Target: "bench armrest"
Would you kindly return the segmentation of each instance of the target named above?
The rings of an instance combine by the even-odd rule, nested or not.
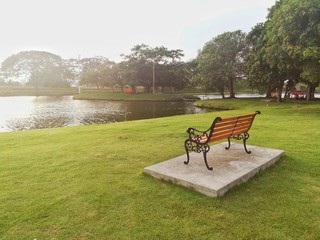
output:
[[[209,129],[205,131],[201,131],[194,128],[188,128],[186,132],[189,134],[189,139],[195,142],[202,142],[203,140],[207,140],[209,137],[210,127]]]

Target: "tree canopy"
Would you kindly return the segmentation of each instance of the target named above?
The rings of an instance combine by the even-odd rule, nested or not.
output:
[[[281,93],[283,85],[286,80],[293,83],[303,82],[308,85],[308,99],[314,98],[314,93],[315,89],[320,83],[320,4],[319,0],[280,0],[270,9],[267,21],[264,24],[258,25],[249,33],[249,42],[251,42],[252,47],[250,51],[248,64],[251,83],[256,86],[259,83],[270,90],[276,88],[279,93]],[[278,95],[278,101],[281,101],[281,94]],[[259,79],[258,81],[253,78]]]
[[[57,55],[50,53],[42,51],[23,51],[9,57],[2,63],[1,70],[2,74],[4,78],[13,81],[18,78],[24,82],[29,84],[35,87],[50,87],[67,86],[69,85],[67,81],[68,70],[65,68],[63,60]]]
[[[247,51],[246,44],[246,34],[240,30],[232,32],[226,32],[215,37],[211,41],[207,42],[201,51],[198,56],[199,69],[202,81],[203,84],[208,87],[211,88],[215,87],[222,95],[224,98],[224,90],[226,83],[228,87],[231,99],[235,97],[234,85],[234,81],[240,78],[244,77],[245,71],[245,62],[244,62]]]
[[[113,85],[112,70],[112,69],[115,64],[114,62],[110,61],[106,58],[104,57],[98,56],[96,57],[79,59],[79,63],[81,66],[81,77],[80,84],[90,86],[95,86],[98,88],[110,87]]]
[[[249,47],[249,53],[246,58],[247,72],[247,76],[248,86],[258,89],[260,93],[266,93],[266,97],[271,97],[272,92],[278,88],[282,89],[283,83],[285,77],[281,77],[280,71],[278,70],[277,66],[271,66],[267,60],[267,56],[266,33],[265,23],[261,23],[256,25],[248,35],[247,38],[247,43]]]
[[[130,82],[134,85],[142,85],[154,93],[156,87],[166,87],[179,88],[184,83],[183,79],[184,77],[183,72],[183,63],[179,61],[183,55],[183,51],[179,49],[175,50],[169,50],[163,46],[159,47],[152,48],[144,44],[134,46],[131,50],[131,54],[127,55],[123,55],[127,66],[131,68],[135,73],[131,72],[131,77]]]

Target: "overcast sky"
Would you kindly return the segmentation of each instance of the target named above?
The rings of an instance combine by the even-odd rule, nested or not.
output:
[[[169,49],[183,49],[185,56],[183,60],[187,61],[195,57],[204,44],[214,37],[227,31],[234,31],[240,29],[248,33],[257,23],[265,21],[269,8],[274,5],[275,0],[142,0],[13,0],[0,0],[0,63],[8,57],[21,51],[32,50],[47,51],[58,55],[65,59],[83,57],[103,56],[117,62],[122,60],[121,54],[129,54],[131,48],[135,45],[144,43],[152,47],[163,46]]]

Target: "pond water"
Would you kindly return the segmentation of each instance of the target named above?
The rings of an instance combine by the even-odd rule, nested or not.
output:
[[[194,114],[215,111],[210,109],[204,109],[195,107],[192,102],[134,102],[95,100],[73,100],[72,96],[41,96],[37,97],[33,96],[20,96],[18,97],[0,97],[0,132],[5,132],[27,130],[39,128],[47,128],[107,123],[162,117],[187,114]],[[264,97],[263,95],[253,94],[240,94],[235,96],[241,98],[258,97]],[[197,95],[202,99],[216,99],[221,98],[221,95]],[[320,98],[320,94],[316,94],[315,98]]]
[[[73,100],[72,96],[62,96],[56,97],[42,96],[38,97],[32,96],[22,96],[18,97],[0,97],[0,132],[5,132],[26,130],[40,128],[47,128],[107,123],[141,119],[156,118],[177,115],[202,113],[207,112],[212,110],[194,107],[192,102],[132,102],[116,101],[94,100]]]

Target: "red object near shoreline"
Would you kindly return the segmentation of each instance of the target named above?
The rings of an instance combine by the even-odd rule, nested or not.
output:
[[[124,90],[124,92],[128,94],[132,94],[133,93],[133,89],[130,87],[126,87]]]
[[[303,90],[293,90],[289,92],[288,92],[290,96],[290,97],[298,99],[305,98],[306,98],[307,91]]]

